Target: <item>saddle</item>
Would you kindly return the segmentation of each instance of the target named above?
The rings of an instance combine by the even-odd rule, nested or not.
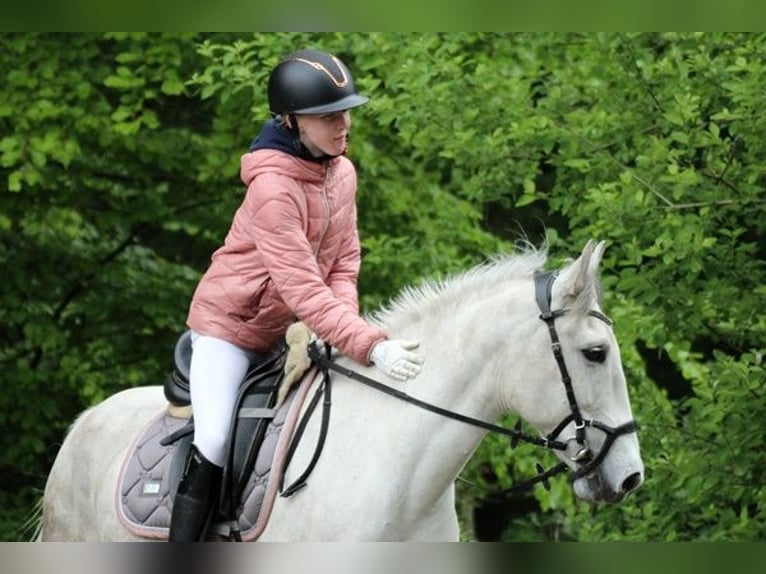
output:
[[[190,389],[189,385],[191,357],[192,353],[192,344],[191,331],[187,329],[179,338],[174,348],[173,361],[173,369],[164,382],[163,388],[165,396],[170,403],[176,406],[186,406],[190,405]]]
[[[283,345],[264,360],[252,365],[239,388],[231,423],[225,463],[218,502],[218,511],[224,522],[235,522],[242,496],[252,472],[261,445],[268,427],[276,413],[275,404],[280,383],[283,376],[287,348]],[[173,358],[173,369],[164,382],[163,388],[165,396],[171,405],[178,407],[190,405],[189,376],[192,350],[191,331],[186,331],[180,337],[175,346]],[[172,495],[176,491],[193,437],[194,424],[193,415],[187,424],[163,438],[159,443],[163,446],[177,443],[170,470]]]
[[[303,486],[321,451],[322,439],[318,442],[314,458],[300,478],[283,490],[284,473],[308,418],[323,394],[321,383],[301,421],[302,406],[318,372],[307,355],[305,363],[290,356],[290,348],[301,349],[304,345],[303,340],[290,340],[289,335],[283,346],[251,368],[240,387],[232,417],[222,484],[209,534],[214,539],[255,540],[265,528],[276,496],[290,496]],[[116,495],[118,516],[128,531],[140,537],[155,539],[167,539],[173,502],[191,446],[194,429],[193,413],[189,418],[189,376],[191,353],[191,332],[185,332],[175,345],[173,370],[162,384],[169,407],[153,418],[136,438],[123,463]],[[284,372],[286,362],[296,385],[282,385],[291,379]],[[283,397],[278,390],[279,386],[290,386]],[[325,402],[329,404],[329,388]],[[323,414],[323,429],[327,421]]]

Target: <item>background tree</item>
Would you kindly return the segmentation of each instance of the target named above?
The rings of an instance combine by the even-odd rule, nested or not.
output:
[[[0,89],[1,163],[0,255],[7,273],[0,294],[0,357],[4,390],[0,398],[0,475],[3,511],[11,513],[4,528],[11,533],[18,507],[36,497],[64,432],[77,412],[124,387],[159,382],[167,368],[174,338],[183,325],[183,312],[193,284],[236,198],[231,153],[221,150],[222,134],[214,129],[215,109],[185,94],[184,82],[202,63],[195,50],[196,40],[188,35],[163,36],[140,34],[6,34],[0,38],[0,67],[6,80]]]
[[[647,469],[647,484],[620,507],[591,507],[574,499],[564,479],[498,507],[483,501],[480,489],[458,485],[464,535],[513,539],[641,540],[758,539],[764,536],[763,414],[764,289],[764,119],[759,107],[764,91],[764,36],[742,34],[337,34],[178,35],[138,34],[61,35],[9,34],[0,37],[0,69],[6,78],[0,103],[0,250],[7,277],[0,291],[0,356],[4,384],[0,402],[1,538],[17,538],[20,518],[36,497],[66,427],[79,410],[127,386],[161,383],[197,278],[224,234],[244,190],[237,177],[239,157],[268,115],[264,91],[266,76],[279,57],[298,47],[314,46],[336,53],[348,64],[371,103],[355,113],[350,154],[358,166],[360,222],[365,256],[360,288],[363,308],[370,311],[406,284],[463,269],[523,238],[550,245],[553,266],[576,254],[590,236],[610,241],[602,270],[606,311],[615,319]],[[463,475],[486,486],[506,486],[533,473],[539,452],[523,449],[512,452],[503,440],[485,439]],[[494,528],[473,522],[472,507],[478,506],[495,518]]]

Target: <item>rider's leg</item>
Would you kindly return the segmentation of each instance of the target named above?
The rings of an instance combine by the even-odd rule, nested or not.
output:
[[[202,336],[195,333],[193,337],[193,349],[190,373],[190,389],[195,429],[193,444],[186,467],[174,501],[169,536],[169,541],[196,541],[204,538],[206,526],[221,476],[232,413],[235,403],[238,389],[246,374],[254,354],[217,338]]]

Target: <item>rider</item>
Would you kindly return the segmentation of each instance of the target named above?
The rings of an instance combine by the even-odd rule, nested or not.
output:
[[[392,379],[405,380],[419,375],[423,360],[414,341],[389,340],[386,333],[359,316],[357,282],[361,258],[357,225],[355,168],[345,154],[351,122],[350,109],[366,104],[369,99],[357,93],[350,71],[337,57],[319,50],[302,50],[286,56],[271,72],[268,84],[268,99],[273,118],[265,123],[241,161],[241,177],[248,190],[236,213],[223,245],[215,253],[192,298],[187,323],[192,331],[193,349],[190,373],[190,389],[195,425],[193,446],[174,502],[169,535],[170,541],[192,541],[201,539],[224,463],[224,451],[238,388],[251,364],[275,349],[291,323],[299,319],[320,338],[362,364],[373,364]]]

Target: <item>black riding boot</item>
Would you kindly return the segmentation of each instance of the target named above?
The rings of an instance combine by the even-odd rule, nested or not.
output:
[[[183,475],[174,500],[169,535],[169,542],[193,542],[203,540],[205,536],[205,529],[220,480],[223,469],[209,461],[192,445]]]

